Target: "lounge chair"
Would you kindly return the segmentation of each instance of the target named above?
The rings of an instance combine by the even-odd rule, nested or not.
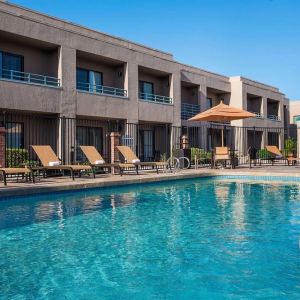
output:
[[[101,155],[97,149],[93,146],[79,146],[86,157],[90,165],[94,170],[94,174],[97,168],[98,169],[102,169],[106,168],[110,169],[114,167],[119,168],[119,164],[113,163],[114,164],[108,163],[106,163]]]
[[[225,168],[228,161],[231,162],[231,156],[230,157],[229,148],[227,147],[216,147],[215,149],[214,156],[213,167],[216,167],[216,163],[219,161],[220,161],[225,164],[224,165]],[[231,163],[231,169],[233,166],[233,164]]]
[[[297,159],[293,157],[285,157],[282,153],[277,146],[272,145],[269,145],[265,146],[265,148],[271,155],[272,156],[267,159],[270,160],[271,160],[273,166],[276,160],[283,160],[286,164],[286,162],[288,163],[297,161]]]
[[[31,178],[33,183],[35,182],[34,177],[33,171],[26,167],[17,167],[15,168],[0,168],[0,174],[2,175],[3,181],[5,186],[7,186],[7,175],[21,175],[26,177],[26,179],[28,175],[30,179]]]
[[[141,162],[140,160],[131,149],[127,146],[117,146],[118,151],[120,152],[123,157],[125,161],[125,163],[123,164],[119,164],[120,172],[121,176],[123,173],[124,169],[128,168],[135,168],[138,175],[138,173],[139,167],[144,166],[150,166],[153,168],[155,168],[157,173],[159,172],[159,167],[168,168],[170,167],[168,163],[166,162]]]
[[[66,170],[70,171],[72,179],[74,180],[74,172],[78,172],[80,178],[81,172],[82,171],[92,171],[94,177],[95,179],[95,175],[94,171],[91,166],[87,165],[61,165],[59,159],[54,152],[52,148],[48,145],[33,145],[31,146],[37,155],[43,167],[43,170]]]

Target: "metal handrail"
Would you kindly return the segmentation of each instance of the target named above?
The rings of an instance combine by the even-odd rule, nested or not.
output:
[[[25,83],[42,85],[54,87],[60,87],[60,79],[55,77],[37,74],[24,72],[17,71],[13,70],[3,69],[0,68],[0,80],[5,80],[16,81]]]
[[[258,112],[249,111],[252,113],[256,115],[255,118],[262,119],[264,118],[264,115],[262,113]]]
[[[267,115],[267,119],[275,121],[281,121],[280,117],[276,115]]]
[[[81,91],[85,91],[90,93],[97,94],[112,95],[120,97],[127,97],[127,90],[119,88],[106,86],[102,85],[97,85],[88,83],[78,82],[77,83],[77,90]]]
[[[139,93],[139,99],[152,102],[168,104],[173,104],[173,99],[171,97],[158,95],[145,93]]]
[[[181,102],[181,118],[182,120],[186,120],[194,116],[200,112],[200,105],[187,103],[183,102],[182,104]]]

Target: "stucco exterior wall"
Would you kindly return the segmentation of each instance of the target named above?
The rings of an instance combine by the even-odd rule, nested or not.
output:
[[[181,102],[190,92],[182,86],[182,82],[192,85],[195,90],[195,96],[189,97],[194,104],[198,103],[203,111],[207,109],[207,97],[213,93],[214,98],[222,98],[232,105],[243,109],[247,109],[247,92],[263,98],[263,113],[266,114],[267,98],[279,101],[280,109],[280,116],[283,116],[283,103],[288,106],[285,96],[276,88],[240,77],[228,77],[177,62],[171,54],[134,43],[32,11],[8,3],[0,2],[0,31],[4,32],[11,37],[6,40],[4,35],[0,35],[0,49],[22,54],[25,58],[25,71],[46,75],[57,76],[61,81],[61,88],[55,88],[30,85],[22,83],[0,81],[1,94],[0,103],[0,109],[8,109],[54,113],[70,117],[81,116],[111,119],[123,119],[131,123],[142,121],[164,123],[168,123],[179,126],[183,123],[181,119]],[[103,72],[104,78],[104,85],[127,89],[128,96],[124,98],[84,93],[76,90],[76,67],[88,68]],[[139,100],[139,80],[154,81],[155,94],[173,97],[174,105],[164,105]],[[283,126],[283,121],[279,122],[264,120],[253,119],[233,122],[233,125],[246,126]],[[83,57],[77,53],[87,53],[96,59],[90,60]],[[148,74],[144,68],[154,70],[163,75]],[[110,64],[108,60],[119,61],[120,65]],[[118,77],[118,71],[122,71],[122,77]],[[23,42],[20,48],[20,37]],[[218,90],[217,94],[211,90]],[[42,48],[48,47],[51,51]]]

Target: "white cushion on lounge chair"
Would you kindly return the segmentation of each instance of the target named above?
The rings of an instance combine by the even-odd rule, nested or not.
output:
[[[280,159],[284,157],[281,155],[276,155],[275,157],[276,159]]]
[[[49,164],[49,166],[59,166],[60,165],[60,161],[50,161]]]
[[[141,161],[138,159],[134,159],[130,162],[135,163],[139,163]]]
[[[104,164],[106,162],[103,160],[97,160],[93,163],[96,165]]]

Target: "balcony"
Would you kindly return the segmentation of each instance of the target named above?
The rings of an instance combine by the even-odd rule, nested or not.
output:
[[[10,81],[29,84],[46,86],[51,87],[60,87],[60,79],[54,77],[37,74],[23,72],[11,70],[4,69],[0,69],[0,80]]]
[[[158,95],[145,93],[139,93],[139,99],[144,101],[155,102],[153,103],[168,104],[173,104],[173,99],[171,97]]]
[[[81,92],[85,92],[93,94],[104,95],[114,96],[119,97],[127,97],[127,90],[119,88],[112,87],[100,85],[95,85],[87,83],[83,83],[79,82],[77,84],[77,90]]]
[[[182,103],[181,106],[181,119],[183,120],[187,120],[191,118],[200,112],[200,105],[193,104],[187,103]]]
[[[280,122],[281,120],[279,116],[275,115],[267,115],[267,119],[269,120],[276,121]]]

